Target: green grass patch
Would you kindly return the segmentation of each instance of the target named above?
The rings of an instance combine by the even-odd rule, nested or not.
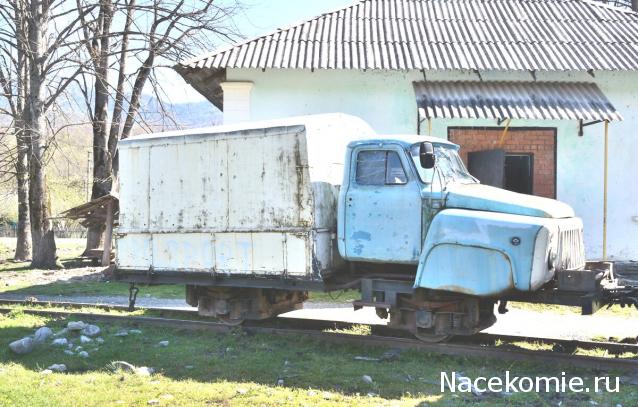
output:
[[[0,274],[4,271],[19,271],[30,270],[30,262],[13,262],[12,259],[15,251],[16,239],[14,238],[0,238]],[[63,263],[70,262],[82,254],[85,247],[85,239],[56,239],[56,253],[58,257]]]
[[[593,400],[602,405],[632,405],[638,396],[638,386],[623,383],[618,394],[523,394],[475,396],[471,394],[440,393],[440,372],[460,372],[469,377],[494,375],[502,377],[506,369],[519,375],[561,375],[562,371],[591,380],[594,373],[564,367],[444,356],[416,351],[402,351],[397,360],[382,362],[354,360],[355,356],[379,357],[388,349],[322,342],[310,339],[261,335],[247,335],[240,331],[227,334],[219,334],[140,326],[143,333],[120,338],[113,335],[124,326],[100,324],[105,344],[83,346],[90,356],[85,359],[46,344],[35,349],[31,354],[19,356],[11,353],[7,345],[11,341],[32,333],[35,328],[46,324],[56,330],[66,325],[67,321],[29,315],[18,310],[10,314],[0,316],[0,405],[59,406],[148,405],[150,400],[161,405],[316,405],[415,405],[424,402],[430,405],[462,406],[476,404],[488,406],[511,405],[518,406],[541,405],[584,405]],[[156,373],[148,377],[110,370],[111,361],[123,360],[138,366],[154,367]],[[64,374],[43,375],[39,372],[54,363],[65,363],[69,370]],[[370,376],[374,382],[368,384],[362,378],[363,374]],[[157,345],[162,340],[169,340],[168,348]],[[77,338],[69,336],[77,345]]]
[[[27,295],[74,296],[128,296],[129,288],[129,284],[120,282],[96,281],[74,282],[57,282],[41,285],[25,285],[5,287],[0,286],[0,293],[22,294]],[[140,289],[138,297],[149,296],[154,298],[173,299],[181,299],[185,298],[185,287],[182,285],[155,285],[153,286],[139,286]]]
[[[350,302],[361,299],[361,295],[359,291],[355,290],[339,290],[341,291],[327,292],[310,292],[308,301],[313,302],[324,302],[328,303],[335,302],[339,303]]]
[[[567,315],[581,315],[581,309],[578,307],[574,307],[550,304],[540,304],[516,302],[508,302],[508,307],[535,312],[549,312]],[[638,310],[634,307],[622,307],[615,305],[610,308],[604,308],[598,311],[595,315],[604,315],[624,317],[638,317]]]

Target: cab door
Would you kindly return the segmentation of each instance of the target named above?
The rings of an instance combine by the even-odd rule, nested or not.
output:
[[[419,182],[411,169],[405,151],[397,147],[369,149],[364,147],[353,150],[348,187],[345,197],[345,226],[344,231],[346,258],[352,261],[387,262],[409,264],[417,264],[421,248],[421,227],[422,205]]]

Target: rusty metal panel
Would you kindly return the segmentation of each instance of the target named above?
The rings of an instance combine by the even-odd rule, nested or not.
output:
[[[237,138],[228,141],[228,200],[229,204],[228,221],[230,230],[268,230],[284,227],[306,227],[312,225],[312,198],[309,184],[307,155],[305,147],[305,134],[272,130],[263,137]]]
[[[119,181],[120,193],[120,213],[119,218],[120,230],[124,232],[128,230],[145,229],[148,227],[149,174],[149,155],[147,149],[132,148],[119,150],[120,173],[125,174],[135,174],[135,177],[121,177]]]
[[[214,246],[212,241],[213,237],[211,233],[160,233],[152,235],[152,250],[153,266],[155,270],[170,270],[195,271],[205,269],[212,269],[214,266]]]
[[[215,271],[219,273],[232,274],[250,274],[252,269],[252,246],[250,233],[221,233],[216,235],[215,240],[215,260],[216,266]]]
[[[336,198],[342,178],[345,145],[354,139],[373,138],[377,135],[360,119],[340,114],[333,114],[148,135],[126,140],[120,143],[122,207],[118,232],[118,264],[122,268],[147,270],[152,266],[155,270],[194,271],[240,275],[272,275],[316,278],[320,270],[330,269],[339,252],[333,249],[336,229]]]
[[[294,234],[288,233],[286,236],[286,270],[288,275],[293,276],[302,276],[311,273],[311,257],[309,243],[310,243],[307,235],[299,234]]]
[[[116,241],[117,251],[116,263],[118,268],[127,269],[147,270],[151,267],[152,263],[151,235],[147,234],[128,234],[124,235],[120,235]]]

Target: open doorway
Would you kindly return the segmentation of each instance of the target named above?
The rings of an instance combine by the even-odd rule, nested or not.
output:
[[[505,156],[505,168],[504,172],[505,176],[504,184],[504,188],[511,191],[526,194],[533,194],[533,167],[534,155],[529,153],[525,154],[507,153]]]
[[[449,127],[448,132],[448,139],[461,146],[461,157],[467,166],[469,171],[484,184],[498,187],[521,193],[535,195],[554,199],[556,195],[556,128],[510,128],[503,138],[503,128],[497,127]]]

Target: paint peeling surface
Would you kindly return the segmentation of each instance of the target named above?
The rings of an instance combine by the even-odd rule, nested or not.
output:
[[[556,219],[460,209],[446,209],[436,215],[430,227],[419,263],[415,286],[482,296],[496,296],[512,290],[535,291],[552,278],[557,270],[581,269],[585,263],[582,241],[582,223],[579,218]]]
[[[332,238],[336,231],[336,201],[343,174],[344,151],[351,140],[374,137],[373,131],[361,120],[350,116],[335,114],[150,135],[120,142],[120,223],[117,233],[117,264],[120,269],[167,271],[202,271],[238,275],[271,275],[314,278],[339,260],[335,242]]]
[[[506,213],[530,216],[552,218],[570,218],[575,216],[573,209],[567,204],[551,199],[530,195],[521,194],[485,185],[477,184],[450,184],[447,189],[447,199],[446,206],[452,208],[463,208]]]

